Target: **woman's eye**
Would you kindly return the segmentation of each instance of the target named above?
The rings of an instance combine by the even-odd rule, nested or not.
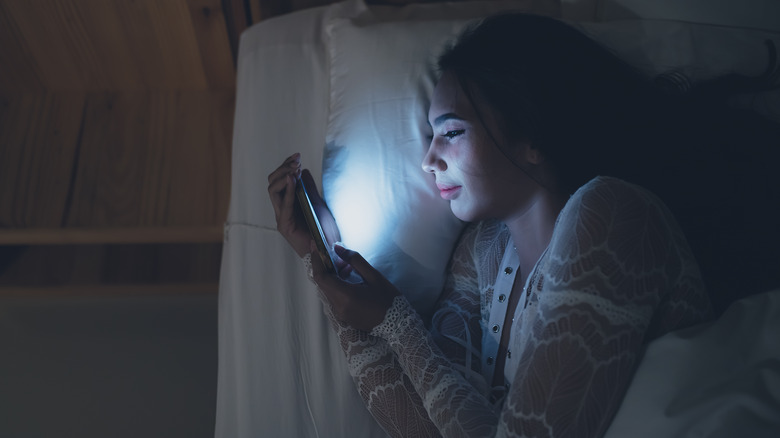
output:
[[[447,139],[451,139],[463,133],[465,131],[463,130],[449,130],[451,131],[447,131],[443,136],[449,138]]]

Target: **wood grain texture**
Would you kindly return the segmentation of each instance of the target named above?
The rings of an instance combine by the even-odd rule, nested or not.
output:
[[[9,61],[10,71],[0,73],[0,92],[7,93],[33,89],[94,91],[103,90],[232,89],[235,73],[227,29],[219,0],[4,0],[0,6],[0,60]]]
[[[234,104],[234,93],[218,91],[171,91],[163,92],[48,93],[0,96],[0,228],[111,227],[190,227],[221,226],[226,219],[230,186],[230,153]]]
[[[39,70],[33,59],[29,54],[30,50],[7,6],[5,1],[0,1],[0,91],[10,93],[41,92],[44,88],[43,82],[39,76]]]
[[[235,88],[235,72],[232,53],[229,49],[230,45],[227,28],[226,18],[223,12],[220,0],[187,0],[191,19],[199,49],[202,66],[206,77],[208,88],[212,90],[229,90]]]
[[[73,61],[75,56],[71,54],[73,44],[83,39],[83,27],[78,21],[74,23],[70,8],[58,1],[45,3],[35,0],[27,1],[9,0],[4,3],[4,7],[17,32],[18,39],[23,42],[29,62],[24,65],[18,64],[13,67],[20,75],[37,73],[44,87],[74,89],[73,84],[82,84],[80,67]],[[3,91],[12,91],[18,89],[18,84],[3,83]],[[26,71],[22,69],[32,64],[36,71]],[[7,42],[3,41],[0,47],[5,47]],[[68,27],[71,32],[65,32]]]
[[[230,46],[235,67],[237,62],[238,46],[241,33],[252,23],[251,16],[251,9],[246,7],[244,0],[221,0],[223,12],[225,19]]]
[[[79,163],[75,176],[72,199],[65,225],[71,227],[190,226],[220,225],[225,221],[229,194],[230,150],[232,127],[233,93],[184,91],[177,92],[111,93],[90,94],[87,99],[83,133],[79,150]]]
[[[85,98],[84,93],[41,93],[0,97],[0,227],[58,227],[62,225],[68,204],[70,182],[77,155]]]
[[[5,285],[0,293],[101,293],[107,283],[113,293],[138,293],[139,289],[155,293],[217,290],[223,224],[227,214],[230,178],[230,153],[235,95],[235,66],[221,0],[0,0],[0,285]],[[169,242],[190,242],[171,247]]]

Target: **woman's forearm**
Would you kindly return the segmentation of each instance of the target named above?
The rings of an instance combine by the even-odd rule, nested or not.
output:
[[[393,437],[404,437],[417,436],[434,437],[439,436],[439,432],[429,418],[421,400],[409,378],[404,373],[394,354],[385,340],[370,335],[366,332],[354,329],[338,322],[331,313],[326,311],[347,359],[349,371],[369,411],[386,432]]]
[[[498,415],[489,401],[458,372],[452,362],[446,358],[436,345],[419,317],[403,297],[397,297],[384,322],[370,333],[379,337],[386,341],[395,354],[404,372],[410,379],[432,421],[443,436],[452,437],[489,437],[494,435],[498,421]]]

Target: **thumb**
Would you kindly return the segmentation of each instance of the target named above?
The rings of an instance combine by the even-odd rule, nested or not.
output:
[[[378,279],[382,275],[365,260],[358,252],[344,248],[343,246],[337,244],[334,245],[334,249],[338,256],[347,263],[366,281],[372,282]]]

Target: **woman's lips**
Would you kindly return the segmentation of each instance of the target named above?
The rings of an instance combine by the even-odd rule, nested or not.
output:
[[[436,184],[440,192],[441,197],[448,200],[453,199],[460,190],[462,186],[458,186],[442,184]]]

